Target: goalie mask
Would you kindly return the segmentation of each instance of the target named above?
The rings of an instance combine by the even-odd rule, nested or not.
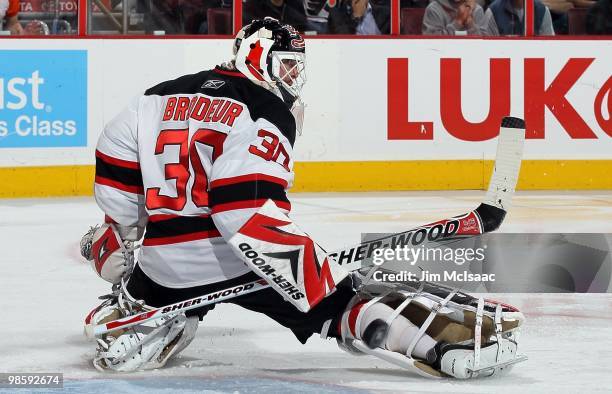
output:
[[[253,82],[270,90],[282,98],[296,119],[298,133],[301,133],[301,123],[304,106],[300,98],[301,90],[306,81],[305,66],[305,42],[302,36],[290,25],[284,25],[275,19],[267,17],[262,20],[255,20],[250,24],[242,28],[235,38],[234,45],[235,65],[238,70]]]

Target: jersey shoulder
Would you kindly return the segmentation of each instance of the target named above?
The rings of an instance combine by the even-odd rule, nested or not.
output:
[[[260,119],[265,119],[276,126],[280,131],[288,140],[293,147],[296,136],[296,126],[295,119],[282,99],[270,91],[260,86],[255,84],[246,78],[242,77],[235,85],[236,90],[241,99],[241,101],[247,105],[250,115],[254,122]]]
[[[220,80],[225,83],[213,93],[208,87],[204,89],[208,95],[216,95],[230,97],[246,105],[249,111],[252,120],[265,119],[276,126],[280,131],[289,141],[292,147],[295,141],[296,131],[295,119],[282,99],[270,91],[252,82],[241,73],[237,71],[227,71],[216,67],[208,77],[215,81]]]
[[[249,108],[253,121],[261,118],[265,119],[275,125],[288,140],[293,148],[296,136],[296,127],[295,118],[281,99],[264,88],[258,86],[250,83],[255,87],[265,92],[267,97],[263,97],[260,99],[254,99]]]
[[[268,90],[252,82],[239,72],[217,68],[193,74],[185,75],[175,79],[163,82],[146,90],[145,95],[157,95],[162,96],[184,94],[203,94],[213,97],[227,97],[244,104],[248,109],[252,120],[265,119],[274,124],[289,141],[292,147],[295,141],[296,131],[295,119],[281,98]]]
[[[162,96],[184,94],[194,94],[202,91],[202,84],[207,78],[208,74],[210,74],[210,70],[206,70],[195,74],[190,74],[179,77],[175,79],[162,82],[146,90],[144,94],[145,96],[156,95]]]

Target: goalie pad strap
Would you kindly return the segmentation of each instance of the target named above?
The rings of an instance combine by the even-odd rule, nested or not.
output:
[[[484,307],[484,300],[481,296],[478,301],[476,316],[475,333],[474,342],[475,340],[474,353],[474,369],[478,369],[480,365],[481,341],[481,335],[482,323]]]
[[[360,337],[361,331],[362,333],[361,327],[361,323],[363,319],[363,315],[367,310],[370,307],[380,301],[383,297],[387,295],[387,294],[374,298],[370,300],[362,306],[359,306],[359,308],[355,324],[354,325],[354,331],[353,333],[355,337]],[[351,312],[354,310],[352,308]],[[349,324],[350,326],[350,321]]]
[[[325,321],[321,329],[320,337],[323,339],[327,339],[329,336],[329,330],[331,326],[332,322],[333,319],[328,319],[330,320]],[[337,331],[340,332],[340,330]]]
[[[502,325],[501,320],[502,310],[501,305],[498,304],[495,311],[495,331],[497,342],[497,343],[501,343],[502,339]],[[502,348],[503,347],[499,346],[496,360],[499,361],[501,357],[502,352]]]
[[[407,295],[405,300],[400,304],[386,320],[386,325],[391,325],[392,323],[407,306],[413,300],[414,296]]]
[[[437,304],[432,308],[430,314],[420,327],[418,332],[413,339],[408,348],[406,354],[408,357],[412,357],[412,353],[418,342],[425,333],[427,329],[433,321],[437,314],[439,310],[445,306],[454,296],[457,293],[458,289],[453,289],[447,296],[447,297]]]
[[[404,291],[400,291],[398,292],[406,297],[406,298],[393,312],[386,320],[386,324],[390,326],[392,323],[410,303],[413,299],[421,293],[424,287],[424,283],[423,281],[415,293],[411,293]]]

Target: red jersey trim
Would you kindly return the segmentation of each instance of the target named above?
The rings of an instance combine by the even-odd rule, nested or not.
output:
[[[223,70],[217,67],[213,70],[213,71],[219,74],[235,77],[243,78],[247,78],[246,76],[239,71],[235,71]]]
[[[141,186],[132,186],[124,184],[120,182],[111,180],[100,176],[95,176],[95,183],[101,185],[108,186],[120,190],[131,193],[138,194],[144,194],[144,188]]]
[[[215,180],[211,182],[210,187],[212,188],[230,185],[239,183],[243,182],[256,181],[266,181],[275,183],[280,185],[284,188],[287,188],[288,184],[284,179],[264,174],[257,173],[227,178],[223,178]]]
[[[205,239],[211,238],[222,237],[218,230],[211,230],[209,231],[204,231],[168,237],[164,237],[154,238],[149,239],[145,237],[142,244],[144,246],[153,246],[173,244]]]
[[[103,153],[96,149],[95,156],[108,163],[111,164],[122,167],[136,170],[140,170],[140,166],[138,162],[134,162],[120,159],[109,156]]]
[[[249,200],[220,204],[215,205],[212,210],[213,214],[232,210],[254,208],[258,208],[264,205],[268,199],[260,199],[258,200]],[[291,204],[287,202],[281,201],[273,200],[278,207],[287,211],[291,211]]]

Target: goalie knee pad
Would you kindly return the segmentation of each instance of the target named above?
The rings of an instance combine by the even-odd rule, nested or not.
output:
[[[373,355],[392,363],[424,375],[437,377],[450,376],[462,379],[490,375],[507,370],[515,363],[526,359],[517,355],[518,331],[525,317],[517,310],[510,306],[472,297],[466,294],[437,285],[423,283],[419,289],[403,285],[391,286],[365,286],[349,304],[342,317],[340,325],[341,339],[339,343],[344,350]]]
[[[134,265],[134,251],[137,247],[134,246],[135,242],[139,240],[142,236],[143,230],[139,227],[130,227],[122,226],[112,223],[104,223],[103,225],[92,227],[82,238],[80,243],[81,253],[91,264],[94,271],[102,278],[111,283],[116,284],[120,282],[122,277],[129,275]]]
[[[164,366],[168,359],[177,355],[192,342],[195,336],[199,321],[197,316],[186,317],[184,313],[172,316],[168,316],[122,330],[113,331],[96,338],[97,346],[96,352],[93,362],[95,368],[102,371],[127,372],[160,368]],[[147,307],[133,301],[114,297],[105,301],[87,316],[84,324],[100,324],[147,310]]]

